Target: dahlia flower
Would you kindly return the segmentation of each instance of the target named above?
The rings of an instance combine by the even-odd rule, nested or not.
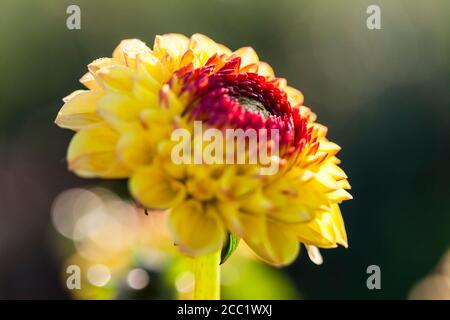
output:
[[[200,270],[196,284],[207,282],[217,276],[217,272],[206,266],[219,264],[221,250],[229,245],[230,239],[242,239],[264,261],[277,266],[287,265],[296,259],[302,242],[313,262],[322,263],[318,248],[333,248],[339,245],[347,247],[347,238],[339,204],[352,196],[346,191],[351,187],[336,155],[341,148],[326,138],[327,128],[315,122],[317,116],[304,104],[301,92],[287,85],[286,79],[276,77],[271,67],[260,60],[252,48],[246,47],[233,51],[201,34],[195,34],[189,38],[179,34],[156,36],[152,50],[138,39],[123,40],[113,52],[112,58],[100,58],[88,65],[88,72],[79,81],[88,89],[76,91],[68,96],[55,121],[60,127],[77,131],[68,147],[67,159],[69,169],[81,177],[90,178],[127,179],[131,196],[144,207],[152,209],[170,209],[169,222],[175,244],[185,255],[194,257],[194,263]],[[248,159],[256,152],[264,150],[277,165],[278,170],[272,174],[262,174],[262,163],[207,162],[177,163],[173,162],[174,148],[179,147],[179,141],[174,141],[173,134],[178,128],[191,133],[193,145],[201,137],[193,131],[195,122],[201,122],[205,128],[213,128],[223,132],[228,129],[253,129],[257,132],[273,132],[265,142],[258,134],[256,150],[247,147],[237,151],[238,156]],[[228,158],[229,148],[219,158]],[[201,151],[212,146],[202,143]],[[200,292],[197,297],[212,297]],[[236,152],[236,145],[231,145],[231,150]]]

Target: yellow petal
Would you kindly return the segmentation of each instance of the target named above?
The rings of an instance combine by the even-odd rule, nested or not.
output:
[[[97,106],[97,113],[103,117],[103,119],[116,129],[122,131],[128,130],[134,127],[139,128],[140,114],[145,107],[146,106],[135,99],[133,99],[127,95],[118,93],[108,93],[99,100]]]
[[[247,212],[251,212],[257,214],[261,214],[261,213],[273,210],[274,205],[270,199],[264,195],[261,191],[257,190],[253,190],[250,194],[241,200],[242,204],[241,209]]]
[[[215,54],[231,54],[231,50],[221,44],[217,43],[208,37],[202,34],[197,33],[191,36],[189,44],[189,49],[193,50],[197,54],[205,54],[206,58],[208,58]]]
[[[176,207],[172,210],[169,217],[170,225],[174,235],[175,242],[184,254],[193,255],[198,255],[208,253],[222,246],[224,241],[225,231],[214,207],[209,205],[205,210],[200,202],[193,200],[187,200]]]
[[[259,62],[258,65],[258,74],[267,77],[274,77],[274,72],[272,68],[268,63],[264,62]]]
[[[97,101],[103,96],[100,93],[78,90],[62,100],[66,102],[59,112],[55,121],[56,124],[61,127],[71,129],[76,131],[81,129],[94,123],[100,122],[101,118],[95,113]]]
[[[258,64],[251,64],[247,65],[245,67],[241,67],[240,72],[254,73],[258,73]]]
[[[331,175],[336,181],[337,181],[348,178],[347,177],[347,176],[343,170],[338,166],[337,165],[330,162],[329,162],[325,164],[324,167]]]
[[[313,113],[310,108],[307,107],[302,105],[303,106],[296,105],[298,106],[292,106],[299,109],[301,116],[307,118],[309,122],[311,122],[315,121],[317,117],[316,114]]]
[[[331,205],[331,210],[319,213],[316,218],[309,222],[304,224],[300,224],[295,227],[296,232],[299,239],[302,242],[309,245],[314,245],[323,248],[333,248],[340,244],[347,248],[347,238],[343,221],[338,205]]]
[[[195,54],[191,51],[193,50],[188,49],[181,57],[180,66],[181,67],[185,66],[191,63],[193,63],[196,67],[200,67],[197,65],[196,64],[196,59]]]
[[[274,222],[262,217],[250,214],[242,214],[241,220],[243,228],[243,233],[240,235],[253,251],[261,258],[267,262],[276,266],[282,266],[291,263],[298,255],[300,246],[298,240],[293,232],[289,228],[285,227],[281,224]]]
[[[119,178],[124,178],[129,176],[129,171],[118,162],[116,156],[116,146],[119,138],[119,134],[103,123],[92,125],[83,129],[76,133],[70,143],[67,156],[69,169],[81,176],[86,177]]]
[[[148,135],[148,139],[155,143],[159,143],[163,144],[163,141],[167,142],[168,138],[169,139],[174,128],[173,123],[173,119],[170,114],[167,110],[146,109],[141,112],[140,116],[140,120],[142,124],[147,131]],[[171,148],[176,143],[170,143]],[[171,152],[172,149],[168,150]]]
[[[322,167],[320,171],[314,175],[314,179],[313,179],[308,183],[315,186],[314,187],[318,189],[323,192],[331,192],[336,190],[340,188],[339,187],[335,179],[332,178],[329,173],[325,171],[323,167]]]
[[[115,66],[119,65],[123,65],[124,64],[120,61],[116,59],[110,58],[100,58],[95,60],[88,65],[88,69],[90,73],[94,75],[96,72],[105,67]]]
[[[89,91],[83,90],[76,90],[74,91],[68,95],[66,96],[62,99],[64,103],[67,103],[68,102],[77,96],[83,93],[84,93]]]
[[[284,89],[288,96],[288,101],[289,101],[291,105],[302,105],[304,101],[304,97],[302,93],[298,90],[292,87],[288,86],[287,85]]]
[[[219,212],[222,218],[228,229],[232,231],[233,233],[241,235],[243,233],[243,229],[242,224],[240,218],[242,213],[240,211],[240,206],[239,202],[235,202],[227,200],[225,201],[218,201],[216,205]]]
[[[321,139],[318,151],[323,152],[335,154],[342,149],[341,148],[339,145],[325,139]]]
[[[151,53],[150,47],[149,49],[144,42],[138,39],[125,39],[127,40],[122,40],[118,47],[114,50],[113,55],[114,58],[126,64],[128,66],[133,68],[136,64],[136,58],[138,54],[146,54]]]
[[[183,110],[186,106],[182,104],[178,96],[173,92],[168,84],[166,84],[162,86],[159,96],[159,103],[164,107],[169,110],[173,115],[177,115],[181,114]]]
[[[153,54],[147,54],[145,55],[138,55],[136,63],[137,65],[137,69],[143,71],[145,70],[148,74],[150,76],[161,84],[167,82],[170,78],[172,74],[168,68]]]
[[[132,194],[141,203],[148,208],[163,209],[172,208],[181,202],[186,197],[186,191],[184,185],[180,182],[167,176],[161,169],[155,166],[151,166],[138,169],[131,178],[129,182],[129,187]]]
[[[299,205],[293,201],[289,201],[287,205],[273,210],[269,210],[268,215],[273,219],[285,223],[302,223],[312,220],[313,216],[311,212],[307,207]]]
[[[196,177],[192,179],[188,179],[187,184],[186,182],[187,189],[192,197],[199,200],[204,201],[210,200],[214,197],[216,189],[216,182],[212,179],[207,177],[203,178],[198,178]]]
[[[342,201],[354,199],[350,193],[343,189],[339,189],[337,190],[327,194],[327,197],[331,200],[339,203]]]
[[[153,47],[154,52],[157,56],[162,57],[168,52],[172,57],[176,59],[180,59],[188,49],[189,42],[189,38],[181,34],[171,33],[163,35],[156,35]]]
[[[95,77],[89,72],[87,72],[79,79],[80,83],[84,85],[87,88],[94,91],[99,91],[103,89],[100,84],[96,81]]]
[[[156,107],[157,97],[161,88],[161,84],[147,73],[141,74],[135,74],[133,85],[133,92],[135,97],[143,102],[147,105]]]
[[[341,245],[347,248],[348,246],[348,241],[343,218],[338,204],[333,204],[331,213],[333,221],[333,224],[336,236],[336,242]]]
[[[347,179],[343,179],[343,180],[338,181],[338,185],[342,188],[348,190],[352,189],[351,188],[351,185],[349,183]]]
[[[117,154],[119,161],[127,167],[132,169],[143,165],[150,164],[152,159],[154,155],[154,152],[149,142],[145,137],[145,136],[142,132],[135,130],[137,131],[130,131],[123,134],[120,139],[117,146]]]
[[[219,192],[218,197],[224,200],[235,200],[240,197],[245,196],[256,189],[260,185],[260,181],[256,178],[251,178],[253,177],[242,175],[238,175],[236,166],[228,166],[222,175],[219,180]]]
[[[257,64],[259,63],[259,59],[257,54],[253,48],[251,47],[242,47],[235,51],[234,54],[239,56],[241,59],[241,68],[251,64]]]
[[[101,68],[96,73],[96,77],[98,81],[104,88],[117,91],[129,92],[132,88],[132,78],[134,74],[133,70],[128,67],[120,65],[114,65]]]

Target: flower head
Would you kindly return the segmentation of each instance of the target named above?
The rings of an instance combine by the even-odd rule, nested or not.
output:
[[[303,94],[288,85],[285,79],[277,78],[268,64],[260,61],[253,49],[246,47],[233,52],[203,35],[196,34],[189,38],[176,33],[156,37],[152,50],[139,40],[123,40],[115,50],[112,57],[95,60],[88,66],[89,72],[79,80],[90,90],[77,91],[68,96],[56,119],[57,125],[77,131],[70,144],[67,157],[70,170],[83,177],[128,178],[131,195],[145,207],[159,209],[170,209],[170,225],[175,242],[184,253],[191,255],[207,253],[221,247],[231,232],[241,238],[264,260],[275,265],[284,265],[293,261],[298,254],[300,242],[305,245],[312,260],[319,263],[321,258],[317,248],[332,248],[340,244],[347,247],[347,239],[339,207],[341,201],[351,199],[347,177],[340,168],[336,155],[340,147],[326,139],[327,128],[315,122],[316,116],[303,103]],[[205,128],[214,129],[214,133],[244,132],[244,136],[234,135],[230,139],[220,140],[225,146],[222,154],[217,146],[217,135],[213,134],[208,143],[195,144],[205,136],[196,132],[196,125],[199,121]],[[175,151],[196,155],[197,149],[215,159],[178,163],[172,159]],[[271,174],[262,174],[261,169],[268,164],[261,161],[244,161],[262,158],[253,156],[262,152],[279,168]],[[178,129],[191,134],[185,142],[174,141],[173,134]],[[252,138],[245,134],[250,129],[257,133],[254,145],[242,143]]]

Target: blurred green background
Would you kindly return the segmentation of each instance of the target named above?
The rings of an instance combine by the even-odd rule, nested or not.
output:
[[[322,250],[326,262],[320,267],[311,264],[304,251],[295,263],[284,270],[291,278],[302,297],[309,299],[331,298],[382,299],[406,298],[412,286],[433,269],[450,244],[450,2],[446,0],[368,0],[292,0],[272,1],[250,0],[164,0],[95,1],[1,0],[0,9],[0,298],[69,298],[60,280],[62,261],[55,253],[50,221],[50,207],[56,195],[65,189],[77,186],[95,185],[100,182],[78,179],[66,170],[65,151],[72,133],[55,127],[53,120],[62,103],[61,98],[82,86],[77,81],[85,72],[87,63],[101,56],[110,56],[114,47],[124,38],[140,38],[151,46],[155,35],[170,32],[189,34],[200,32],[233,49],[248,45],[254,47],[261,59],[270,63],[279,77],[287,78],[290,84],[304,92],[306,105],[312,107],[320,122],[328,126],[330,138],[343,147],[340,156],[353,188],[354,200],[343,204],[342,208],[349,236],[350,249]],[[381,30],[368,30],[366,9],[371,3],[381,6]],[[380,265],[382,290],[368,290],[366,268],[373,264]],[[71,3],[81,7],[81,30],[68,30],[66,9]]]

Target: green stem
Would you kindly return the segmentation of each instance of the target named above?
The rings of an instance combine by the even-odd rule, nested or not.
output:
[[[195,282],[193,298],[195,300],[220,300],[220,271],[221,251],[221,247],[219,249],[211,253],[210,253],[193,258],[193,271],[195,279]]]

